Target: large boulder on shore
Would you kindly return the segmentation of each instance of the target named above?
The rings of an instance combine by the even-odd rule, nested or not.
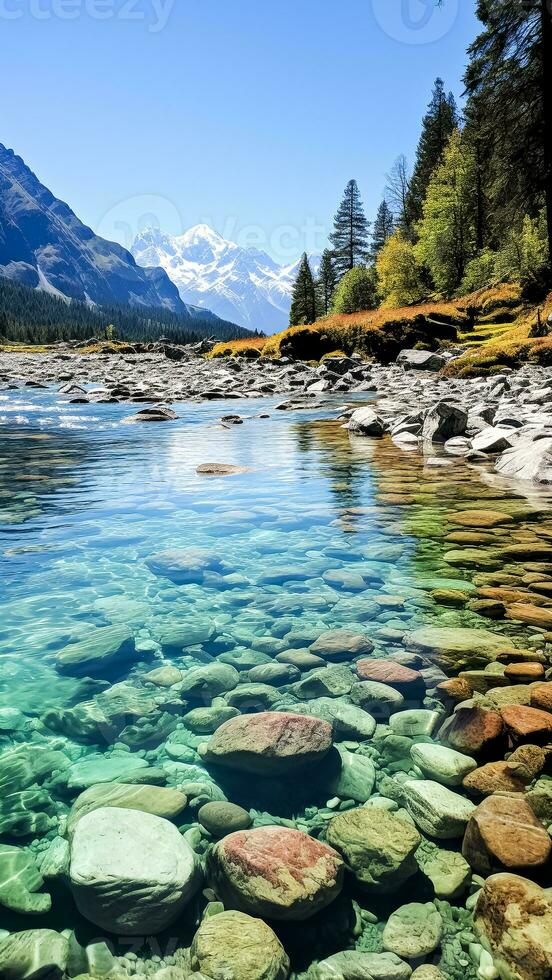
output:
[[[513,447],[505,450],[495,464],[495,470],[503,476],[540,485],[548,485],[552,483],[552,438],[524,438],[517,441]]]
[[[191,949],[191,965],[193,970],[215,980],[286,980],[289,974],[289,960],[281,943],[270,927],[263,921],[238,911],[227,911],[205,918],[194,938]]]
[[[396,363],[408,370],[424,370],[434,372],[440,371],[446,365],[446,359],[437,353],[426,350],[402,349],[396,360]]]
[[[552,900],[549,894],[531,880],[512,874],[502,873],[488,877],[478,897],[474,918],[475,929],[483,946],[490,952],[501,977],[510,980],[543,980],[552,976]]]
[[[421,836],[412,824],[382,809],[365,807],[339,813],[328,823],[327,842],[340,853],[360,884],[371,891],[379,893],[393,892],[418,870],[414,855],[421,842]]]
[[[353,412],[349,420],[344,427],[354,434],[365,436],[380,437],[384,434],[384,423],[374,410],[369,407],[363,407]]]
[[[344,864],[339,854],[333,849],[302,832],[278,826],[268,826],[231,834],[215,845],[208,858],[208,872],[210,881],[225,905],[255,916],[279,920],[305,920],[330,904],[340,892],[343,884]]]
[[[70,886],[79,911],[87,919],[108,932],[120,935],[150,935],[160,932],[177,918],[200,884],[200,876],[194,852],[173,824],[159,817],[139,811],[106,807],[86,814],[76,825],[71,847]]]
[[[457,404],[443,400],[430,408],[425,417],[422,428],[422,437],[424,445],[430,445],[434,443],[443,443],[454,437],[463,435],[466,430],[468,419],[467,411]]]
[[[227,721],[214,733],[209,742],[198,748],[204,762],[263,776],[285,775],[307,767],[323,759],[332,747],[332,728],[329,723],[317,718],[285,712],[263,712],[256,714],[238,716]]]

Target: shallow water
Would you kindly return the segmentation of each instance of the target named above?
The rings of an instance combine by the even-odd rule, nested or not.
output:
[[[52,390],[0,393],[0,751],[14,742],[51,740],[59,729],[47,719],[101,693],[110,683],[128,679],[139,686],[141,675],[162,663],[187,668],[220,659],[242,667],[271,662],[282,650],[307,648],[324,631],[342,627],[366,634],[374,643],[376,657],[403,652],[402,635],[423,625],[466,626],[507,634],[523,646],[539,631],[511,620],[492,621],[468,609],[439,604],[430,593],[437,588],[470,591],[474,575],[503,568],[485,550],[532,537],[537,514],[539,534],[546,532],[551,498],[529,493],[461,460],[401,451],[388,440],[352,439],[337,420],[340,400],[328,397],[319,408],[292,412],[274,411],[280,399],[173,405],[180,418],[175,423],[123,424],[135,407],[126,405],[69,405]],[[131,626],[140,655],[136,664],[120,663],[94,681],[59,674],[54,659],[59,650],[112,623]],[[517,524],[485,532],[489,541],[477,545],[479,557],[450,555],[469,545],[444,539],[456,530],[446,516],[475,506],[523,516]],[[322,805],[325,797],[308,799],[274,785],[272,795],[248,779],[233,785],[233,801],[308,822],[308,804]],[[197,547],[211,556],[214,570],[193,583],[179,584],[152,570],[148,563],[155,553]],[[111,729],[88,740],[64,735],[64,749],[72,761],[124,750]],[[131,751],[174,776],[174,752],[166,756],[162,737],[131,745]],[[199,477],[195,468],[206,461],[244,466],[249,472],[230,477]],[[189,766],[188,778],[196,777],[202,766],[191,736],[181,757]],[[175,630],[204,631],[209,639],[191,644],[170,640]],[[1,710],[19,708],[26,727],[3,727]],[[224,428],[218,420],[226,414],[242,414],[245,424]],[[62,791],[51,812],[63,816],[72,802]],[[64,928],[67,900],[55,907],[55,928]],[[252,697],[241,710],[265,710],[271,704]],[[29,928],[29,919],[19,918],[13,928]],[[48,722],[32,734],[33,719]],[[18,845],[42,836],[31,831]]]
[[[1,398],[0,523],[1,627],[0,702],[32,712],[71,697],[74,681],[59,677],[53,666],[53,654],[94,627],[129,621],[137,638],[155,645],[169,626],[207,618],[242,646],[257,637],[273,636],[282,650],[286,627],[317,636],[323,629],[364,624],[413,629],[435,606],[425,595],[423,576],[466,579],[467,569],[452,570],[441,562],[438,532],[439,515],[472,499],[511,497],[505,490],[485,487],[477,470],[455,461],[446,467],[425,467],[419,457],[367,439],[351,439],[335,420],[338,400],[326,400],[324,408],[290,413],[272,411],[278,400],[174,405],[180,418],[176,423],[122,425],[132,410],[123,405],[69,406],[52,392],[9,393]],[[238,579],[206,586],[179,586],[155,575],[144,562],[155,552],[196,546],[214,553]],[[197,476],[195,467],[204,462],[231,462],[251,471],[227,478]],[[368,588],[335,588],[322,577],[337,570],[368,577]],[[404,597],[404,607],[373,612],[372,603],[388,595]],[[247,416],[245,424],[224,428],[218,421],[228,413]],[[282,582],[265,581],[280,569]],[[459,621],[459,613],[448,611],[446,620]]]

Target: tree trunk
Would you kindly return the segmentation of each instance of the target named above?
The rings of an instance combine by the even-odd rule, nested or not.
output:
[[[548,271],[549,285],[552,286],[552,8],[547,0],[541,0],[541,29],[542,75],[541,80],[543,104],[543,131],[544,141],[545,175],[544,189],[545,193],[548,243],[549,247],[549,260]]]

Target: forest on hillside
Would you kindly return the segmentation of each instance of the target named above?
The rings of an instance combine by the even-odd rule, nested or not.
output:
[[[469,48],[464,78],[465,102],[462,113],[440,77],[436,81],[422,126],[413,168],[401,153],[387,178],[384,196],[373,223],[367,221],[356,181],[350,180],[334,220],[334,228],[316,279],[304,254],[295,285],[290,325],[308,324],[329,313],[353,313],[363,310],[412,304],[431,296],[452,297],[504,282],[519,282],[526,298],[538,302],[552,287],[552,12],[548,0],[478,0],[477,13],[482,29]]]
[[[72,340],[87,340],[93,337],[134,341],[153,341],[164,335],[174,343],[187,344],[209,337],[225,340],[253,336],[249,331],[229,322],[200,314],[185,317],[160,308],[130,307],[126,306],[90,307],[79,301],[69,301],[0,277],[0,341],[43,344]]]

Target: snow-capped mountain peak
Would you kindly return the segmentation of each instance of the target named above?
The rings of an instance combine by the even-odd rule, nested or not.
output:
[[[177,236],[172,236],[154,228],[147,228],[138,235],[132,248],[132,253],[140,267],[161,266],[177,287],[184,302],[207,308],[221,316],[250,329],[273,333],[285,328],[288,324],[292,289],[299,262],[280,267],[266,252],[254,247],[244,248],[226,239],[206,224],[200,224]]]

